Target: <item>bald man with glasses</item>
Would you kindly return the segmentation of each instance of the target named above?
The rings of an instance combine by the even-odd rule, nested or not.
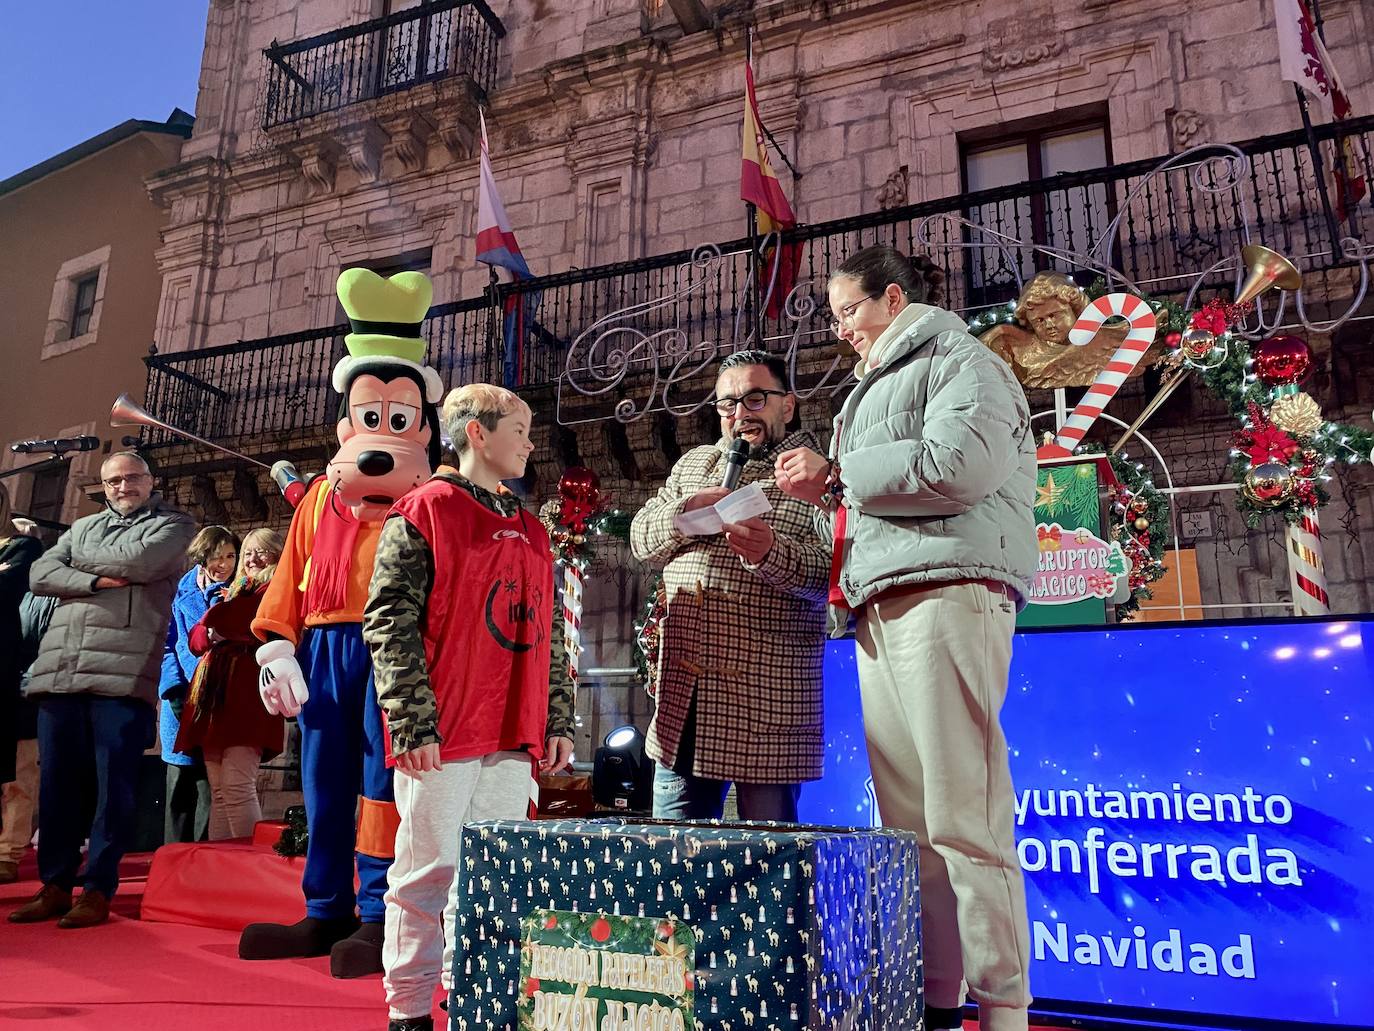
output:
[[[152,471],[140,454],[125,452],[110,455],[100,468],[107,509],[80,519],[30,569],[30,588],[35,595],[59,599],[31,672],[26,694],[39,702],[40,797],[38,862],[42,888],[31,901],[9,915],[11,923],[29,923],[59,918],[60,928],[83,928],[105,922],[119,878],[118,867],[137,822],[136,793],[140,756],[154,741],[158,683],[172,600],[195,528],[190,517],[165,503],[155,490]],[[81,846],[89,835],[89,852],[82,872]],[[73,901],[73,889],[84,884],[84,892]]]
[[[781,358],[760,350],[734,353],[721,364],[713,402],[720,419],[721,439],[689,451],[676,463],[664,487],[634,516],[630,543],[636,558],[662,571],[668,608],[662,624],[655,713],[647,738],[647,752],[658,764],[654,788],[654,816],[666,819],[719,819],[732,782],[742,819],[796,822],[801,783],[819,778],[823,767],[822,663],[830,557],[829,542],[817,535],[809,511],[775,487],[770,469],[778,454],[816,438],[794,428],[798,405]],[[730,493],[721,486],[729,449],[741,439],[749,448],[738,486],[759,485],[773,510],[708,536],[687,536],[678,525],[677,516],[713,505]]]

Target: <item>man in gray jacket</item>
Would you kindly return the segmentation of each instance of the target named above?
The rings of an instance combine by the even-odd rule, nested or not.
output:
[[[134,825],[139,756],[153,743],[159,669],[173,594],[195,526],[189,516],[163,503],[145,459],[132,452],[112,454],[101,466],[107,511],[78,519],[49,552],[31,565],[30,583],[33,594],[60,599],[31,671],[27,694],[39,700],[40,797],[38,862],[43,886],[34,899],[10,915],[10,922],[25,923],[60,917],[60,928],[88,927],[105,921],[118,880],[118,868]],[[72,891],[80,881],[81,845],[89,832],[90,845],[82,894],[73,906]]]

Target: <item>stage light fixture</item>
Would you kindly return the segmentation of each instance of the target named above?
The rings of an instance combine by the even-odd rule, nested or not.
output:
[[[626,812],[648,812],[652,806],[653,763],[644,752],[644,737],[636,727],[628,725],[616,728],[607,734],[602,745],[595,752],[592,781],[593,797],[599,807]]]

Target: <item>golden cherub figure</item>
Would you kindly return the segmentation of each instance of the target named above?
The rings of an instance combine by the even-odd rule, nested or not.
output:
[[[1035,390],[1091,385],[1123,341],[1128,328],[1124,321],[1103,326],[1090,343],[1079,347],[1069,343],[1069,333],[1089,301],[1082,290],[1062,273],[1042,272],[1027,283],[1018,301],[1014,324],[995,326],[979,339],[1006,361],[1022,384]],[[1158,340],[1130,374],[1139,376],[1157,356]]]

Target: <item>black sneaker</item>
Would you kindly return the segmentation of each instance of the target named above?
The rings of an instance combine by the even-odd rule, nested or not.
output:
[[[927,1031],[952,1031],[963,1028],[963,1015],[962,1008],[955,1007],[947,1008],[926,1005],[924,1009],[924,1025]]]
[[[433,1031],[434,1026],[432,1016],[427,1016],[396,1019],[389,1019],[388,1031]]]

